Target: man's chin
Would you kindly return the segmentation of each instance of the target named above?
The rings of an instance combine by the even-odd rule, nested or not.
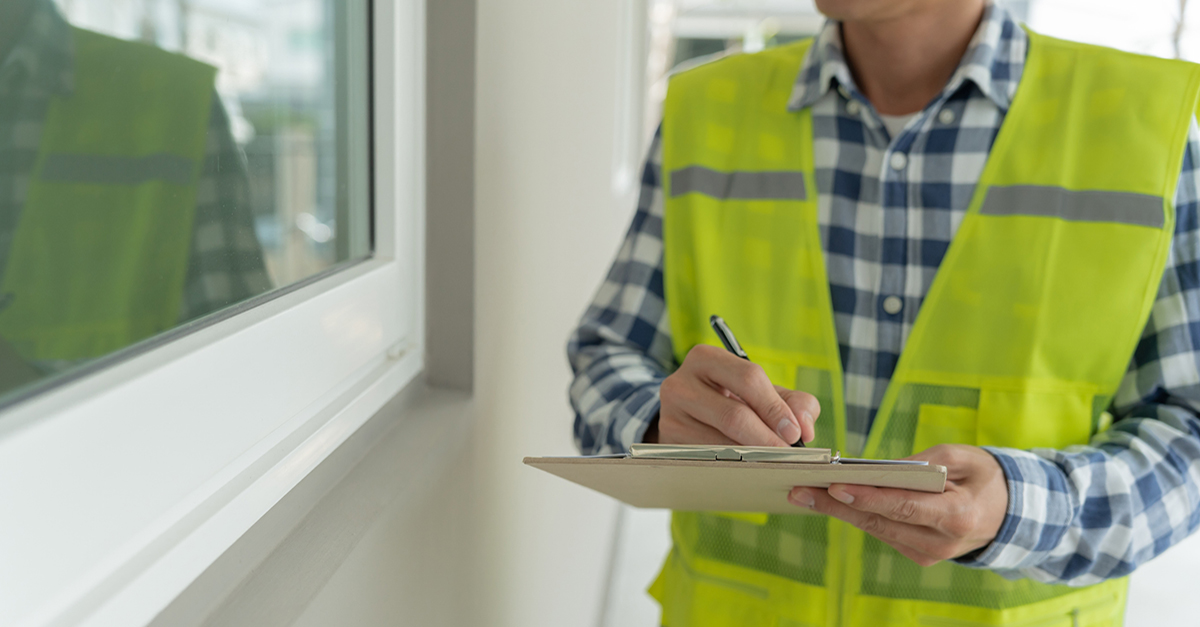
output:
[[[889,5],[897,4],[891,0],[815,0],[816,8],[828,18],[840,21],[854,21],[878,19],[894,12],[895,8]]]
[[[918,12],[924,7],[938,4],[933,0],[815,0],[816,7],[822,14],[831,19],[844,22],[872,22],[892,20],[913,12]]]

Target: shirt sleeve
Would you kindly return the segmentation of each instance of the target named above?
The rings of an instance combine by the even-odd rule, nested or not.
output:
[[[1126,575],[1191,534],[1200,522],[1200,265],[1200,160],[1200,130],[1193,120],[1183,161],[1183,169],[1176,196],[1176,228],[1162,283],[1150,317],[1111,409],[1115,422],[1112,428],[1095,436],[1089,444],[1064,450],[988,448],[1002,466],[1008,481],[1009,501],[1006,518],[994,543],[971,559],[959,561],[965,565],[989,568],[1009,577],[1023,576],[1050,583],[1085,585]]]
[[[643,172],[639,201],[635,216],[613,264],[569,341],[568,357],[575,376],[568,393],[576,414],[574,427],[576,444],[582,454],[602,454],[626,452],[630,444],[640,442],[659,414],[659,384],[675,368],[663,290],[663,204],[661,180],[661,130],[655,134]]]
[[[181,323],[213,312],[269,290],[272,286],[265,265],[263,251],[255,232],[250,202],[250,190],[245,156],[234,140],[228,116],[219,96],[214,91],[208,127],[203,169],[198,184],[193,231],[180,319]]]

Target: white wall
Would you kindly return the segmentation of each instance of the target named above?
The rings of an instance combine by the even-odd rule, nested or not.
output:
[[[477,450],[482,465],[480,501],[491,535],[482,550],[483,599],[489,619],[476,624],[547,626],[593,624],[600,606],[615,511],[612,501],[519,465],[521,455],[572,453],[571,414],[565,397],[570,375],[565,358],[565,340],[612,259],[630,212],[613,198],[611,188],[620,2],[584,0],[484,0],[479,4],[476,225],[477,261],[476,402],[480,411]]]
[[[632,198],[615,198],[612,187],[620,2],[580,0],[481,0],[479,8],[477,108],[475,396],[471,406],[476,421],[456,470],[425,478],[429,489],[393,503],[312,603],[296,625],[453,625],[526,626],[595,625],[599,618],[616,512],[614,502],[523,466],[523,455],[574,454],[571,436],[572,416],[566,396],[570,375],[564,352],[567,337],[610,263],[631,215]]]

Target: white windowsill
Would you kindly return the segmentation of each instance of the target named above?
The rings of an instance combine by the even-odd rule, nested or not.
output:
[[[166,605],[206,563],[216,559],[234,540],[418,373],[423,363],[419,346],[399,356],[394,353],[403,329],[384,312],[398,308],[379,296],[396,290],[395,264],[371,261],[358,277],[330,276],[331,288],[317,283],[291,297],[306,299],[302,305],[270,304],[222,324],[14,409],[13,424],[0,440],[0,492],[7,504],[0,512],[0,582],[0,615],[21,617],[18,624],[74,624],[121,599],[132,600],[145,614]],[[128,380],[125,370],[145,372]]]

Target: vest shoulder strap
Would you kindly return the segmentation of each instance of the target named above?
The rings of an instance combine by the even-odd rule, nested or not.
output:
[[[1112,82],[1117,83],[1131,80],[1137,82],[1146,77],[1146,69],[1153,68],[1153,72],[1166,70],[1187,74],[1199,67],[1194,63],[1125,51],[1110,47],[1062,39],[1036,32],[1026,28],[1026,33],[1030,42],[1031,54],[1037,54],[1048,59],[1056,59],[1058,63],[1070,62],[1088,66],[1098,66],[1113,72],[1110,77]]]
[[[752,54],[737,54],[723,57],[677,74],[671,78],[667,106],[671,113],[702,112],[704,108],[695,105],[705,101],[731,103],[740,102],[747,98],[766,105],[768,109],[784,110],[802,63],[812,43],[811,38]],[[683,106],[672,106],[676,101]]]
[[[671,80],[664,106],[663,131],[664,164],[668,171],[690,166],[701,166],[727,172],[733,169],[760,170],[797,170],[800,164],[807,163],[812,149],[803,142],[790,144],[780,138],[791,135],[793,127],[802,122],[801,117],[788,110],[788,104],[803,62],[812,44],[810,39],[756,53],[728,56],[677,74]],[[671,177],[668,173],[666,186],[671,188]]]
[[[991,170],[987,185],[1048,185],[1073,190],[1094,189],[1145,194],[1172,199],[1179,175],[1188,128],[1195,115],[1200,87],[1200,66],[1186,62],[1149,57],[1098,46],[1067,41],[1029,32],[1030,45],[1025,67],[1012,104],[992,151],[993,155],[1020,155]]]

